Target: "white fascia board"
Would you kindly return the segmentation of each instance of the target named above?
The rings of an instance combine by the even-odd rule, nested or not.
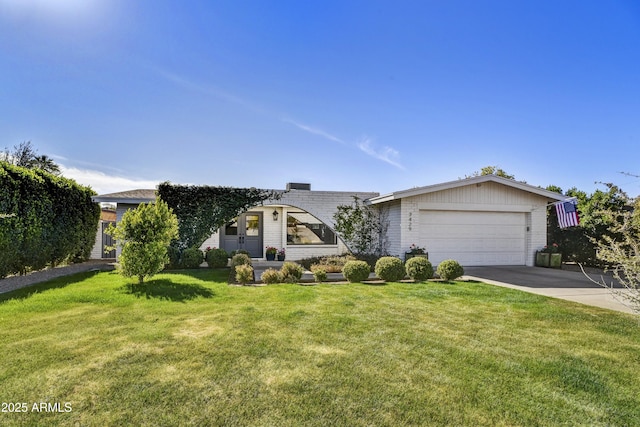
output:
[[[554,201],[558,201],[566,199],[563,195],[510,179],[499,177],[495,175],[485,175],[481,176],[468,178],[427,186],[417,187],[410,189],[396,192],[369,199],[370,204],[377,204],[414,196],[451,189],[459,187],[477,184],[481,184],[485,182],[494,182],[535,194]]]

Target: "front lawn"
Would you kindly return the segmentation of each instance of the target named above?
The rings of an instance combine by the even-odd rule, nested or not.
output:
[[[258,287],[227,286],[228,271],[202,270],[157,275],[146,287],[135,285],[114,273],[86,273],[0,296],[0,394],[3,404],[0,425],[114,425],[267,425],[271,426],[328,425],[360,426],[439,425],[640,425],[640,326],[638,317],[479,283],[445,283],[368,285],[363,284],[303,286],[287,284]],[[26,407],[26,413],[9,412]]]

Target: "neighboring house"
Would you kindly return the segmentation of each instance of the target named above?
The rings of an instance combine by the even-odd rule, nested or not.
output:
[[[287,259],[296,260],[312,256],[337,255],[345,252],[347,248],[334,232],[333,216],[338,206],[352,204],[354,195],[384,212],[388,222],[386,241],[389,254],[403,256],[412,244],[425,247],[434,266],[448,258],[456,259],[463,265],[533,265],[535,251],[546,244],[546,207],[549,203],[565,199],[562,195],[519,182],[492,175],[487,175],[381,195],[370,192],[347,192],[311,191],[309,184],[289,184],[281,199],[275,202],[265,201],[263,205],[252,208],[224,226],[205,241],[201,248],[220,247],[226,250],[247,249],[253,258],[264,258],[264,248],[270,246],[285,248]],[[155,190],[134,190],[125,192],[95,196],[93,201],[115,203],[118,221],[125,211],[141,203],[155,200]]]
[[[116,214],[115,210],[102,208],[98,228],[96,235],[95,243],[90,256],[91,259],[113,259],[116,255],[114,250],[106,251],[106,247],[113,246],[113,241],[111,237],[105,233],[105,231],[109,225],[116,223]]]

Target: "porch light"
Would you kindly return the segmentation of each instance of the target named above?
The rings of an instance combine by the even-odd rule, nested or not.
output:
[[[273,214],[272,212],[273,220],[276,221],[278,220],[278,215],[279,215],[278,211],[274,209]]]

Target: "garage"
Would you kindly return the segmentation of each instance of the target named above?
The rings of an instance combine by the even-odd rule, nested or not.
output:
[[[420,211],[420,235],[419,242],[427,248],[431,262],[436,264],[446,259],[454,259],[466,266],[495,265],[525,265],[526,243],[526,232],[525,213],[519,212],[440,211]]]

